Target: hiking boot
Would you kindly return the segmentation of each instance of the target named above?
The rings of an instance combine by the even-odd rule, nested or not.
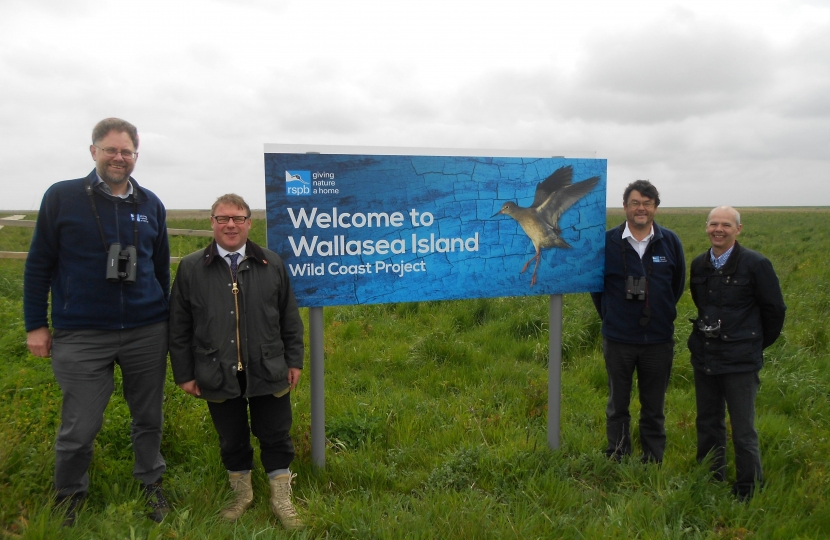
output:
[[[253,495],[251,479],[251,471],[245,473],[237,472],[229,472],[229,480],[232,491],[235,493],[235,498],[221,511],[220,516],[225,519],[232,521],[239,519],[242,515],[250,506],[253,499]]]
[[[57,496],[53,506],[53,512],[57,515],[63,514],[64,518],[62,523],[62,527],[72,527],[76,519],[77,511],[83,503],[86,497],[85,491],[64,496]]]
[[[152,484],[142,485],[144,497],[146,500],[146,506],[149,508],[148,517],[159,524],[169,512],[169,507],[162,490],[162,481],[161,479]]]
[[[280,520],[284,528],[288,530],[295,530],[305,528],[304,524],[298,515],[294,506],[291,500],[292,492],[291,483],[296,474],[285,473],[274,477],[269,480],[271,492],[271,506],[273,511]]]

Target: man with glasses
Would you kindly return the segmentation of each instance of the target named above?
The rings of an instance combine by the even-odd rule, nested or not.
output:
[[[723,206],[711,210],[705,228],[712,247],[692,261],[690,276],[692,297],[698,311],[688,343],[694,372],[697,410],[697,460],[702,463],[708,458],[715,479],[726,480],[726,432],[725,415],[728,408],[735,452],[736,479],[731,491],[739,500],[748,501],[763,484],[763,478],[757,431],[754,426],[755,400],[760,383],[759,372],[763,365],[763,351],[777,340],[784,323],[786,308],[778,279],[771,263],[766,257],[739,244],[736,240],[742,229],[740,215],[734,208]]]
[[[660,202],[658,190],[648,180],[637,180],[626,187],[623,198],[626,221],[606,232],[604,291],[591,295],[602,322],[603,350],[608,378],[609,394],[606,411],[607,457],[619,461],[632,452],[629,409],[634,371],[637,372],[640,404],[639,433],[643,454],[640,461],[662,463],[666,443],[664,405],[673,360],[676,305],[683,293],[685,284],[685,260],[682,245],[677,235],[653,221]]]
[[[104,412],[114,388],[114,364],[121,366],[124,396],[132,416],[131,439],[135,459],[133,476],[141,482],[151,518],[160,522],[169,509],[161,489],[161,478],[166,466],[160,452],[162,429],[162,404],[166,364],[170,261],[165,208],[156,195],[141,186],[130,176],[137,162],[139,139],[135,126],[116,117],[100,121],[93,130],[90,151],[96,167],[87,177],[55,183],[44,194],[25,268],[24,287],[24,308],[28,347],[33,356],[51,357],[53,371],[62,392],[61,423],[55,445],[55,474],[56,508],[65,514],[64,525],[73,525],[78,508],[87,495],[94,440],[102,425]],[[47,315],[47,303],[51,291],[51,331]]]
[[[288,468],[294,457],[294,447],[289,433],[292,423],[290,394],[300,379],[304,356],[303,325],[285,265],[277,254],[261,247],[248,239],[251,223],[249,205],[235,193],[218,197],[211,210],[211,225],[215,238],[208,247],[181,259],[171,295],[170,355],[175,381],[186,393],[206,400],[214,426],[219,435],[221,460],[228,472],[234,499],[221,512],[221,517],[231,521],[238,520],[252,503],[253,448],[250,443],[251,431],[259,441],[261,462],[269,479],[272,509],[286,529],[298,529],[304,527],[291,500],[292,474]]]

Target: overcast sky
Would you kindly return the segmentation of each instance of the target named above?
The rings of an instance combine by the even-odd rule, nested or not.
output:
[[[486,0],[323,1],[217,0],[111,2],[104,0],[0,0],[0,209],[37,209],[45,189],[55,181],[84,176],[94,167],[88,149],[92,125],[108,115],[126,119],[138,126],[141,142],[134,178],[159,195],[168,208],[208,208],[218,195],[234,190],[257,208],[265,208],[263,149],[265,143],[548,150],[554,155],[608,159],[608,206],[619,207],[622,190],[632,179],[648,178],[660,189],[663,206],[735,206],[830,205],[830,0],[733,1],[683,0],[572,1]]]

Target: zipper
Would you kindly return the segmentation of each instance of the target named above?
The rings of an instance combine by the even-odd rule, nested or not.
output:
[[[125,329],[125,314],[124,291],[124,284],[121,279],[119,282],[120,308],[121,324],[121,329]],[[114,202],[115,215],[116,235],[116,241],[120,243],[120,221],[119,206],[118,202]]]
[[[646,280],[645,295],[645,308],[650,309],[649,283],[651,278],[650,274],[647,270],[644,262],[646,257],[653,257],[653,251],[654,239],[653,236],[640,259],[641,269]],[[644,341],[649,344],[649,337],[648,333],[644,333]],[[651,268],[653,269],[653,260],[652,258]]]
[[[236,326],[237,363],[237,371],[244,371],[241,354],[240,335],[240,326],[239,309],[238,296],[239,290],[237,281],[239,279],[234,279],[233,274],[228,264],[228,268],[232,278],[232,294],[234,295]],[[238,268],[237,273],[238,275],[239,270]]]

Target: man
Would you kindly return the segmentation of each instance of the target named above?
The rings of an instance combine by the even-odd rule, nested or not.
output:
[[[759,253],[743,247],[735,240],[741,231],[740,215],[734,208],[723,206],[711,210],[705,227],[712,247],[692,261],[691,268],[691,294],[699,312],[688,342],[694,371],[697,412],[697,460],[702,463],[709,456],[715,478],[724,482],[726,469],[726,439],[725,412],[729,411],[736,464],[736,479],[731,492],[743,501],[749,500],[763,484],[763,478],[757,432],[754,427],[755,399],[760,382],[759,372],[763,365],[763,350],[774,343],[782,330],[786,309],[778,279],[770,261]]]
[[[604,290],[600,293],[592,293],[592,298],[602,321],[603,349],[608,377],[609,393],[606,411],[607,456],[618,461],[631,453],[629,404],[631,396],[633,373],[637,371],[640,403],[641,407],[639,425],[643,462],[662,463],[666,443],[664,405],[673,359],[676,304],[683,294],[685,283],[685,260],[681,242],[675,233],[659,226],[654,220],[660,202],[658,190],[648,180],[636,180],[625,189],[623,199],[626,222],[606,232]]]
[[[269,477],[272,509],[287,530],[304,527],[291,500],[291,474],[288,468],[294,457],[294,447],[289,433],[292,422],[290,394],[300,379],[304,353],[303,325],[284,263],[278,255],[250,241],[251,213],[248,205],[239,195],[227,194],[218,198],[211,210],[211,225],[215,239],[206,249],[190,254],[181,261],[172,290],[170,328],[170,355],[175,381],[185,392],[206,400],[215,427],[220,437],[220,452],[235,498],[221,513],[222,518],[237,520],[251,504],[253,497],[251,477],[253,450],[250,444],[250,432],[259,439],[262,464]]]
[[[44,195],[25,268],[24,307],[28,349],[34,356],[51,357],[52,368],[63,395],[60,430],[57,435],[55,469],[56,507],[65,511],[65,525],[71,525],[89,487],[88,469],[92,459],[94,440],[103,423],[103,414],[114,388],[113,373],[116,362],[120,366],[123,379],[123,392],[132,417],[131,437],[135,460],[133,475],[141,482],[152,519],[160,522],[169,509],[161,489],[161,478],[166,466],[160,452],[162,429],[162,402],[166,369],[167,329],[169,290],[169,252],[165,208],[155,194],[142,187],[130,176],[137,162],[139,139],[135,126],[116,117],[100,121],[93,130],[90,151],[96,167],[86,178],[57,182]],[[52,303],[50,332],[47,316],[47,303],[50,290]]]

